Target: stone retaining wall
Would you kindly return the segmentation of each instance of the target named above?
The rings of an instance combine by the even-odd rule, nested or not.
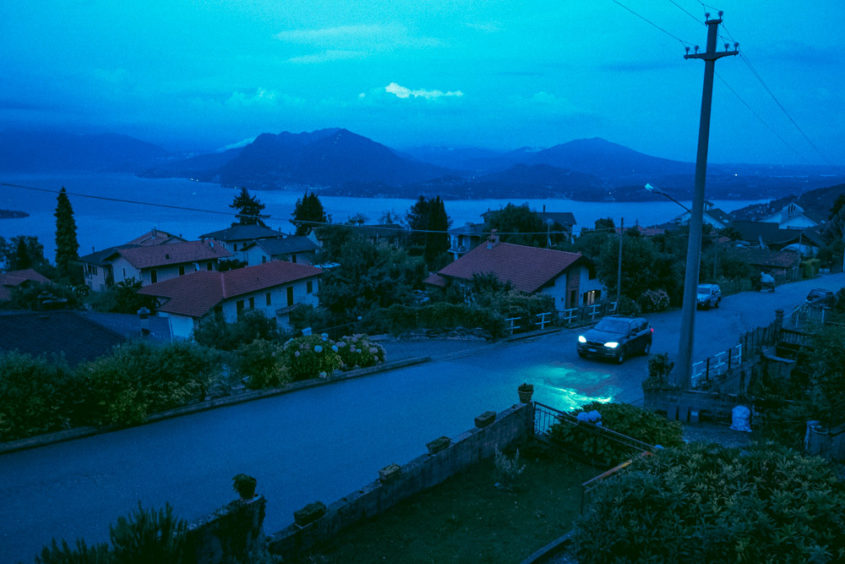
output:
[[[451,439],[440,437],[428,443],[429,454],[421,456],[402,466],[391,465],[381,470],[378,479],[326,507],[320,503],[311,504],[298,512],[296,522],[270,536],[270,551],[291,560],[299,557],[316,545],[329,539],[344,529],[364,519],[378,515],[404,499],[441,483],[458,472],[482,460],[492,457],[497,449],[502,450],[527,440],[533,432],[533,403],[516,405],[497,414],[488,411],[475,419],[477,427]]]

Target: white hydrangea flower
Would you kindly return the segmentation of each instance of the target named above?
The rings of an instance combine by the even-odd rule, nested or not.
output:
[[[318,353],[321,353],[323,349],[321,345],[315,345],[314,347],[314,351]]]

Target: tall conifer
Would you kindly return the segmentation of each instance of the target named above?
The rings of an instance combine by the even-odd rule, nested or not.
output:
[[[56,233],[55,237],[56,249],[55,259],[59,276],[68,279],[73,279],[75,274],[75,264],[79,257],[78,253],[79,245],[77,239],[76,226],[72,207],[64,187],[62,187],[57,199],[57,205],[54,215],[56,219]]]

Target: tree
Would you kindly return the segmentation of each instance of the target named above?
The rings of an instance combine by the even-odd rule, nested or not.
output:
[[[528,204],[517,206],[509,202],[504,208],[489,213],[484,226],[485,231],[497,230],[500,235],[500,240],[506,242],[544,248],[551,237],[552,226],[545,223],[540,215],[529,208]],[[559,241],[563,237],[557,233],[555,241]]]
[[[265,209],[265,205],[258,200],[256,196],[251,196],[246,188],[242,187],[240,192],[234,199],[232,203],[229,207],[237,210],[238,223],[242,225],[257,225],[266,226],[261,218],[261,212]]]
[[[322,204],[317,195],[313,193],[306,192],[303,198],[297,200],[291,222],[296,228],[295,234],[300,236],[310,234],[314,228],[321,224],[327,223],[327,217]]]
[[[73,210],[65,189],[63,186],[57,198],[57,205],[54,215],[56,219],[56,232],[55,236],[56,248],[55,260],[59,276],[76,283],[82,282],[81,271],[77,262],[79,258],[78,252],[79,246],[77,239],[76,228]]]
[[[426,263],[430,268],[435,268],[442,260],[443,255],[448,251],[450,245],[448,232],[450,221],[445,210],[445,206],[439,195],[429,199],[421,195],[418,200],[408,211],[406,218],[411,231],[410,238],[410,253],[414,256],[423,256]]]
[[[20,270],[32,268],[49,277],[52,268],[44,256],[44,249],[42,245],[35,236],[18,235],[13,237],[7,242],[3,241],[4,245],[2,251],[7,263],[7,270]]]

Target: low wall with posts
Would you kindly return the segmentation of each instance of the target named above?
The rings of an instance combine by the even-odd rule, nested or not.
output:
[[[302,555],[316,545],[329,539],[344,529],[364,519],[378,515],[408,497],[439,484],[467,467],[494,456],[496,449],[502,450],[526,440],[531,436],[533,427],[533,405],[524,402],[502,412],[486,412],[475,418],[476,427],[454,438],[440,437],[428,443],[428,454],[419,457],[402,466],[393,464],[380,470],[378,479],[328,506],[319,501],[311,504],[294,513],[295,523],[269,537],[271,552],[292,560]]]
[[[263,539],[263,522],[265,517],[266,499],[262,496],[257,496],[248,501],[237,500],[230,503],[204,518],[189,524],[186,534],[186,553],[185,562],[194,562],[198,564],[214,564],[226,561],[246,562],[250,553],[261,546]]]

